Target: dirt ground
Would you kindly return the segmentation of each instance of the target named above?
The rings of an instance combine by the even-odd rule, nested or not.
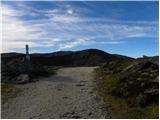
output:
[[[97,95],[96,95],[93,76],[93,71],[95,67],[68,67],[66,68],[62,68],[57,71],[56,75],[51,76],[47,78],[42,78],[37,81],[37,82],[25,84],[23,85],[17,85],[16,87],[20,88],[21,92],[15,97],[8,100],[8,101],[1,105],[1,117],[4,118],[16,119],[17,118],[21,119],[38,118],[46,118],[50,119],[59,118],[94,118],[110,118],[110,116],[105,107],[103,107],[103,103]]]

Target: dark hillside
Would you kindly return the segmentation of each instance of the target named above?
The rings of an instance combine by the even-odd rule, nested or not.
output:
[[[12,52],[14,53],[3,53],[1,54],[1,58],[2,62],[1,60],[2,63],[6,63],[11,61],[15,59],[19,59],[24,57],[24,54],[20,53]]]
[[[111,54],[108,53],[97,49],[85,49],[87,50],[78,51],[72,52],[74,51],[62,51],[50,53],[42,54],[31,54],[31,59],[33,62],[37,62],[43,65],[47,65],[64,66],[90,66],[101,65],[101,64],[115,60],[132,60],[134,59],[126,56],[124,56]],[[15,53],[5,53],[1,55],[2,62],[8,62],[16,58],[20,58],[23,59],[24,55],[25,54]]]

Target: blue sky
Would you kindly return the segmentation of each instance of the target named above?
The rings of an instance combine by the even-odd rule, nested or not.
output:
[[[24,48],[25,44],[29,44],[31,53],[38,52],[42,53],[47,52],[52,52],[62,50],[74,50],[72,51],[91,48],[95,48],[103,50],[110,53],[126,55],[134,57],[138,57],[144,55],[158,55],[158,12],[158,2],[154,1],[150,1],[146,2],[145,1],[139,2],[138,1],[132,2],[123,1],[117,2],[101,2],[96,1],[88,2],[83,1],[75,2],[58,2],[50,1],[46,2],[42,1],[41,2],[25,1],[21,2],[15,1],[11,2],[2,2],[2,52],[24,52]]]

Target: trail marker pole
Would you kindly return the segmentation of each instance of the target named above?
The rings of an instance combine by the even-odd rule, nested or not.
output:
[[[29,45],[24,46],[26,47],[26,60],[29,61],[30,61],[29,49]]]

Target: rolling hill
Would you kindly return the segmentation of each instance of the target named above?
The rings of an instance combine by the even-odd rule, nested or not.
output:
[[[31,61],[41,63],[39,64],[46,65],[64,66],[91,66],[100,65],[107,62],[115,60],[134,60],[133,58],[125,56],[115,54],[111,54],[103,51],[102,50],[94,49],[85,49],[87,50],[77,51],[61,51],[50,53],[41,54],[39,53],[30,54],[31,58]],[[25,54],[19,53],[4,53],[0,55],[3,63],[9,62],[14,59],[23,59],[25,56]]]

